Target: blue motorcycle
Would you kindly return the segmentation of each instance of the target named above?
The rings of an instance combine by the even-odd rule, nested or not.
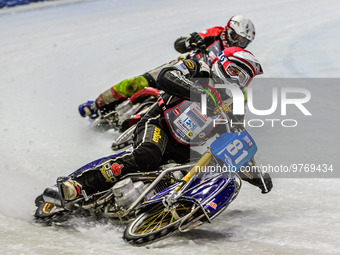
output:
[[[205,223],[209,223],[224,211],[237,196],[241,187],[241,179],[238,173],[247,167],[256,165],[254,158],[257,148],[253,139],[245,129],[235,133],[224,133],[215,140],[201,158],[193,163],[183,164],[171,164],[163,165],[158,171],[126,174],[111,189],[92,194],[88,194],[84,191],[81,197],[73,201],[64,201],[62,198],[60,184],[66,180],[72,178],[73,174],[95,167],[107,158],[101,158],[86,165],[66,177],[57,178],[57,184],[46,189],[36,200],[37,209],[35,215],[37,221],[49,223],[54,222],[63,222],[74,216],[90,216],[100,219],[106,218],[115,221],[129,223],[124,233],[124,239],[132,245],[144,245],[167,237],[176,232],[186,232]]]
[[[175,232],[186,232],[207,222],[209,223],[224,211],[228,206],[237,196],[241,187],[241,179],[237,172],[244,170],[245,166],[255,165],[254,156],[257,150],[257,145],[246,130],[236,133],[225,133],[212,143],[210,148],[202,157],[180,181],[155,195],[138,206],[138,217],[128,225],[124,233],[124,239],[130,243],[136,245],[142,245],[162,239],[170,235]]]
[[[224,211],[237,196],[241,187],[241,179],[238,173],[246,174],[249,168],[255,168],[265,189],[264,193],[268,192],[265,181],[255,162],[254,157],[257,147],[252,137],[243,127],[231,127],[228,121],[225,127],[226,133],[221,134],[210,146],[200,159],[184,164],[167,164],[162,166],[156,171],[131,173],[121,176],[110,189],[87,195],[86,190],[82,190],[82,196],[72,201],[65,201],[61,193],[61,184],[72,178],[74,174],[93,168],[104,162],[107,158],[101,158],[86,165],[65,177],[59,177],[55,185],[46,189],[36,200],[36,211],[35,216],[38,221],[49,222],[64,221],[74,216],[90,216],[100,219],[104,218],[116,221],[129,223],[124,233],[124,239],[128,242],[135,245],[142,245],[163,239],[176,232],[184,232],[211,221]],[[230,119],[221,107],[221,116],[226,120]],[[116,154],[117,158],[122,154]]]

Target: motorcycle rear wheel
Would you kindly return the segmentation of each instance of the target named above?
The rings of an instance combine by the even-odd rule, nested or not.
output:
[[[42,198],[42,196],[38,196],[35,202],[37,207],[37,208],[34,215],[36,221],[38,222],[45,223],[49,224],[53,222],[60,222],[64,221],[68,219],[71,213],[62,208],[50,203],[45,202]]]
[[[133,137],[134,131],[136,128],[136,124],[130,127],[126,130],[120,135],[116,138],[116,140],[112,143],[111,147],[113,151],[118,150],[123,148],[133,143]]]
[[[189,220],[185,218],[193,211],[193,204],[188,202],[181,202],[180,204],[176,205],[176,207],[170,210],[166,210],[166,209],[162,203],[158,204],[150,210],[143,213],[130,223],[125,230],[124,235],[124,239],[131,244],[139,246],[144,245],[155,242],[168,237],[177,231],[179,227],[183,220]]]

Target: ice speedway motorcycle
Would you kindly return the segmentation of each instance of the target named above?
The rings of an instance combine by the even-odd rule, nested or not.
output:
[[[150,106],[156,102],[160,94],[160,91],[154,88],[148,87],[139,91],[134,94],[129,98],[119,103],[114,109],[107,112],[103,113],[99,111],[95,114],[89,115],[90,126],[92,129],[102,131],[104,132],[112,129],[120,132],[120,135],[116,138],[112,144],[111,148],[114,150],[118,150],[123,148],[127,146],[132,143],[133,132],[135,128],[136,123],[141,119],[148,110]],[[89,101],[88,104],[94,103],[93,101]]]
[[[137,92],[125,101],[119,102],[115,109],[104,113],[99,112],[89,116],[90,125],[94,130],[106,131],[112,129],[120,132],[120,134],[113,142],[111,148],[115,151],[123,148],[131,144],[132,144],[133,134],[136,124],[144,115],[153,103],[155,103],[160,95],[161,91],[151,87],[147,87]],[[197,60],[204,58],[204,62],[211,63],[216,56],[214,52],[206,50],[202,53],[200,49],[189,53],[184,57]],[[90,104],[94,103],[92,100],[88,102],[90,108]]]
[[[256,165],[254,158],[257,148],[255,142],[248,132],[242,127],[235,131],[230,125],[226,125],[226,131],[213,141],[201,158],[185,164],[167,164],[160,167],[157,171],[130,173],[123,176],[110,189],[92,194],[87,194],[84,190],[81,197],[73,201],[64,201],[61,192],[61,183],[71,178],[73,173],[66,177],[59,177],[55,185],[46,189],[35,201],[37,208],[34,217],[40,222],[57,222],[64,221],[73,216],[90,216],[96,219],[106,219],[113,221],[128,223],[124,233],[124,239],[129,243],[135,245],[143,245],[154,242],[167,237],[176,232],[186,232],[205,223],[209,223],[222,213],[237,196],[241,187],[241,179],[238,173],[245,165]],[[74,172],[75,173],[94,167],[106,158],[101,158],[86,165]],[[260,175],[264,185],[264,178]]]

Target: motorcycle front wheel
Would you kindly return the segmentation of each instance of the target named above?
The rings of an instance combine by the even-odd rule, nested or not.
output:
[[[175,206],[171,209],[167,210],[163,204],[161,203],[155,206],[149,210],[143,213],[130,223],[125,230],[124,235],[124,239],[131,244],[136,245],[143,245],[157,241],[168,237],[177,231],[179,226],[183,221],[187,221],[188,216],[193,211],[194,207],[193,203],[187,202],[181,202]]]

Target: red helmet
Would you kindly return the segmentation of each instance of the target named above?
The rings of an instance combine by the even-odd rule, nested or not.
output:
[[[262,67],[259,62],[252,53],[239,47],[229,47],[220,52],[214,61],[212,67],[213,75],[217,76],[224,83],[237,83],[241,87],[247,87],[255,76],[263,73]]]

